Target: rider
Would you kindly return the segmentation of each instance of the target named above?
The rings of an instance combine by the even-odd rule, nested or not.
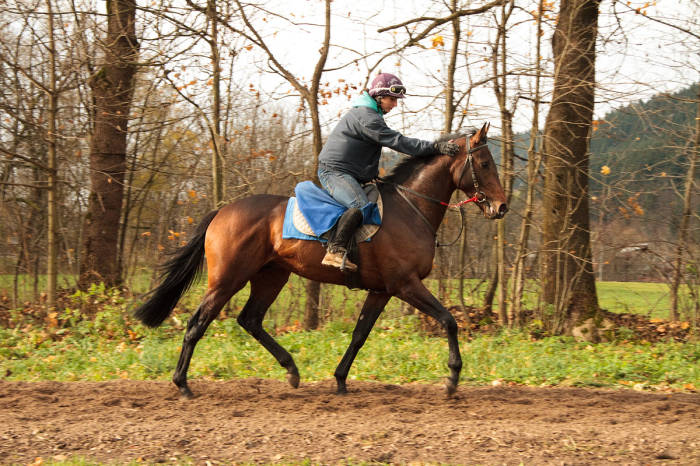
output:
[[[402,153],[419,157],[441,154],[456,155],[459,151],[459,146],[452,142],[434,142],[406,137],[388,127],[383,116],[397,106],[398,100],[405,97],[406,89],[398,77],[388,73],[380,73],[373,79],[369,91],[364,91],[360,97],[352,103],[353,108],[346,113],[331,133],[319,156],[318,178],[324,189],[338,202],[349,209],[339,218],[335,235],[329,242],[323,264],[353,271],[357,270],[357,266],[346,257],[348,244],[356,229],[361,226],[363,217],[361,210],[369,201],[361,185],[377,178],[379,162],[382,147],[388,147]]]

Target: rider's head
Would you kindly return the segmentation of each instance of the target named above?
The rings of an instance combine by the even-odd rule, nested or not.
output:
[[[405,98],[406,89],[399,78],[392,74],[386,73],[381,73],[374,78],[368,92],[377,102],[384,113],[387,113],[397,105],[397,99]]]

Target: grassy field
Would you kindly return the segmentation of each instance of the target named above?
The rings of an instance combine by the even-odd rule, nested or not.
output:
[[[79,306],[49,316],[41,323],[23,322],[17,315],[13,328],[0,328],[0,377],[6,380],[102,380],[118,378],[141,379],[169,379],[177,361],[187,313],[183,312],[159,329],[148,329],[133,321],[129,312],[133,303],[120,295],[96,289],[91,292],[74,298],[76,303],[88,303],[101,309],[94,319],[84,319]],[[700,385],[700,342],[639,343],[623,342],[590,345],[561,336],[532,341],[526,333],[504,331],[494,335],[481,335],[471,340],[461,339],[464,364],[462,383],[472,384],[511,383],[534,385],[633,387],[640,389],[693,390]],[[447,346],[444,338],[430,337],[418,331],[418,318],[393,312],[382,317],[361,352],[351,372],[351,378],[398,383],[417,382],[438,383],[447,373]],[[220,379],[251,376],[282,379],[285,373],[264,349],[239,327],[235,319],[225,317],[214,322],[196,349],[189,376]],[[330,378],[349,342],[353,324],[349,317],[334,320],[315,332],[288,331],[271,319],[265,325],[294,356],[304,381]],[[348,312],[355,306],[354,301],[347,301]]]
[[[199,303],[204,287],[200,282],[179,304],[174,317],[159,329],[148,329],[133,321],[129,314],[139,300],[97,287],[87,293],[76,293],[67,309],[45,318],[41,310],[37,311],[43,320],[31,319],[31,311],[10,311],[13,324],[8,328],[0,328],[0,377],[9,380],[101,380],[117,378],[144,379],[166,379],[170,377],[178,357],[184,322]],[[561,336],[532,341],[525,332],[504,332],[493,335],[481,335],[461,342],[464,361],[463,383],[480,384],[498,382],[534,385],[567,385],[645,388],[683,390],[700,386],[700,343],[639,343],[623,342],[588,345]],[[304,304],[304,288],[300,279],[293,278],[270,310],[265,325],[293,355],[305,380],[320,380],[331,376],[349,341],[351,332],[365,293],[332,286],[323,287],[321,306],[327,325],[315,332],[298,331]],[[418,331],[418,319],[393,298],[352,368],[351,377],[382,380],[389,383],[438,382],[447,374],[447,347],[444,339],[427,336]],[[264,349],[241,329],[233,318],[244,304],[248,293],[246,288],[232,300],[220,319],[214,322],[197,348],[189,376],[221,379],[248,376],[283,378],[284,372]],[[668,291],[664,284],[605,282],[597,284],[601,306],[615,312],[632,312],[654,317],[666,317],[668,313]],[[465,300],[467,304],[480,304],[482,290],[476,289]],[[448,305],[460,303],[454,285],[443,302]],[[85,306],[100,310],[94,319],[84,319]],[[0,276],[0,293],[7,295],[8,279]],[[437,293],[438,282],[429,280],[427,285]],[[527,296],[530,304],[534,303],[536,296],[531,291]],[[477,284],[469,281],[467,289]]]

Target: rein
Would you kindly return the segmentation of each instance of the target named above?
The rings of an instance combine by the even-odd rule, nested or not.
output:
[[[464,228],[464,212],[462,207],[466,204],[471,202],[480,203],[486,202],[486,197],[484,193],[479,190],[479,186],[474,166],[472,153],[488,145],[485,143],[472,148],[468,147],[467,156],[459,180],[460,185],[466,171],[468,163],[473,176],[474,194],[471,198],[452,204],[439,200],[418,192],[399,184],[386,182],[380,179],[377,181],[394,186],[397,192],[406,202],[432,232],[435,239],[435,243],[436,247],[453,246],[461,236]],[[405,193],[409,193],[415,196],[449,208],[459,208],[461,219],[460,230],[456,238],[451,242],[444,244],[440,243],[437,237],[437,231],[416,205],[407,197]],[[467,145],[471,144],[467,137]]]

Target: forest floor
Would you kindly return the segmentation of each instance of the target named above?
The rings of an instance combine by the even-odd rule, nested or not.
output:
[[[30,464],[77,459],[113,463],[135,462],[190,462],[201,464],[224,462],[287,462],[308,461],[326,464],[344,462],[495,464],[700,464],[700,393],[655,393],[620,390],[502,386],[479,387],[461,386],[455,397],[447,398],[442,386],[418,384],[391,385],[375,382],[349,381],[349,394],[342,396],[334,395],[334,380],[303,384],[296,391],[282,381],[250,378],[224,381],[194,380],[190,385],[197,395],[193,400],[181,400],[171,382],[118,380],[103,382],[0,382],[0,462],[7,464]]]
[[[657,318],[650,318],[641,314],[623,313],[615,313],[603,310],[600,317],[607,320],[611,323],[616,340],[624,340],[620,336],[623,332],[628,339],[634,341],[644,341],[652,343],[663,341],[675,341],[682,342],[686,341],[694,336],[693,327],[689,321],[673,321]],[[470,335],[493,332],[501,328],[497,322],[498,318],[494,311],[482,308],[467,306],[453,306],[448,309],[455,318],[460,329]],[[444,331],[439,323],[433,319],[420,315],[421,329],[430,335],[444,335]],[[534,319],[533,312],[528,310],[524,316],[526,323],[531,323]],[[530,335],[534,338],[542,338],[534,326],[530,326]]]

